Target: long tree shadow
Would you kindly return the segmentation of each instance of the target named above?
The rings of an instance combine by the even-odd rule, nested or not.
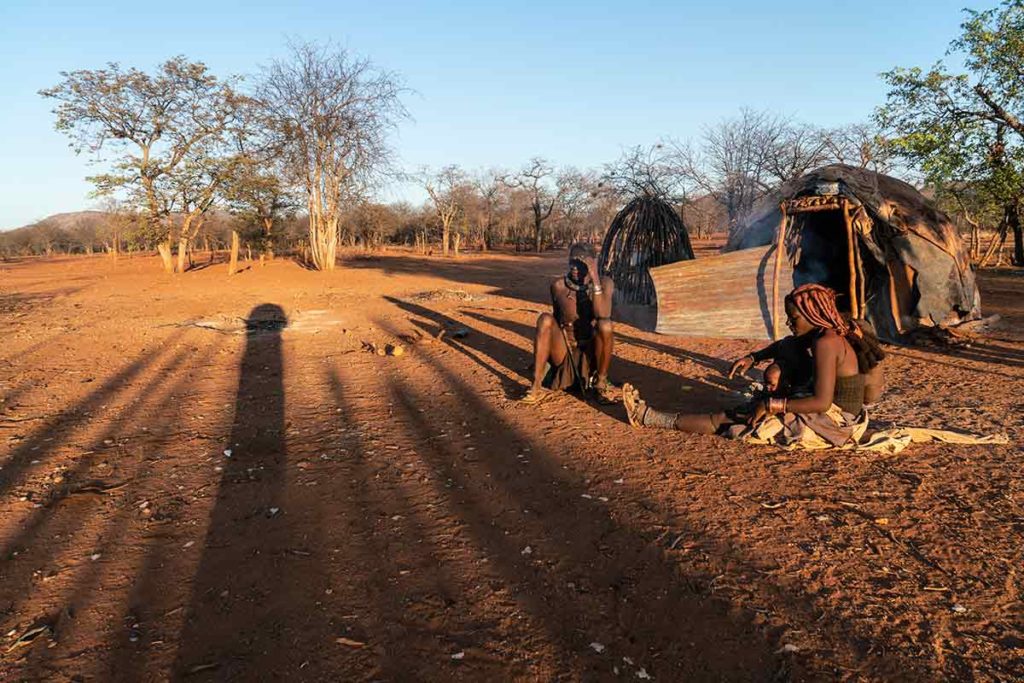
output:
[[[547,304],[550,300],[550,287],[552,279],[565,272],[564,254],[553,254],[537,255],[516,254],[524,260],[530,260],[532,267],[525,274],[521,262],[495,260],[484,258],[447,259],[411,255],[381,254],[372,259],[348,259],[345,267],[356,269],[379,270],[389,275],[431,276],[451,282],[482,285],[493,288],[493,294],[535,303]]]
[[[451,647],[464,647],[494,629],[497,616],[479,611],[470,596],[481,581],[477,574],[467,572],[455,540],[446,536],[454,531],[431,514],[434,498],[403,467],[397,450],[382,449],[377,436],[385,438],[390,449],[407,436],[389,420],[385,427],[375,420],[361,420],[356,402],[347,390],[340,371],[334,368],[327,372],[327,383],[343,429],[337,443],[346,447],[342,471],[336,477],[335,499],[344,500],[338,543],[343,553],[333,559],[344,565],[345,609],[359,617],[349,622],[347,636],[373,643],[374,647],[353,654],[363,660],[360,667],[348,662],[347,680],[354,680],[357,669],[369,670],[371,680],[480,680],[457,670],[441,674]],[[484,664],[490,676],[508,676],[512,668],[507,662],[493,661]],[[382,397],[375,393],[372,406],[380,406]]]
[[[680,409],[703,410],[709,407],[740,401],[737,395],[725,392],[720,386],[668,372],[659,368],[635,362],[619,355],[613,358],[609,376],[618,382],[627,381],[644,389],[644,395],[660,405],[665,405]],[[467,315],[479,321],[516,334],[532,343],[533,327],[510,320],[496,318],[467,311]],[[615,408],[612,413],[622,418],[621,410]]]
[[[407,312],[431,322],[437,329],[420,324],[428,333],[436,333],[439,329],[450,330],[463,327],[467,332],[461,339],[448,334],[444,339],[446,344],[459,351],[496,376],[502,383],[508,397],[512,398],[523,391],[526,385],[513,380],[493,367],[488,358],[529,383],[532,353],[439,312],[414,303],[392,297],[384,298]],[[612,363],[611,376],[625,379],[644,388],[645,395],[662,405],[695,408],[720,404],[739,401],[715,385],[673,374],[657,368],[637,363],[617,356]],[[512,321],[494,318],[471,311],[464,311],[464,315],[489,325],[516,334],[532,345],[533,327]],[[596,406],[599,411],[621,420],[625,419],[620,405]]]
[[[721,373],[727,373],[731,363],[727,360],[649,340],[627,334],[617,328],[615,332],[616,340],[626,342],[634,346],[665,354],[672,357],[684,360],[689,360],[711,370]]]
[[[67,438],[70,433],[91,421],[93,412],[108,402],[113,395],[127,386],[142,373],[172,344],[182,337],[185,331],[177,331],[164,340],[160,347],[133,360],[83,398],[67,408],[49,417],[28,436],[19,443],[2,463],[0,475],[0,494],[5,493],[22,481],[26,470],[34,460],[42,460],[43,454],[38,453],[49,443]]]
[[[290,644],[303,636],[303,627],[312,614],[305,616],[294,606],[305,586],[289,575],[288,551],[293,540],[289,515],[300,516],[302,511],[285,509],[286,464],[284,370],[280,329],[288,323],[282,308],[273,304],[262,304],[253,308],[248,320],[262,322],[247,328],[246,346],[240,367],[234,419],[225,452],[221,475],[189,601],[173,670],[175,677],[206,670],[219,680],[234,679],[246,672],[271,672],[291,669],[296,651]]]
[[[949,351],[937,351],[932,348],[921,348],[916,350],[928,353],[934,353],[935,357],[925,359],[895,348],[886,348],[886,354],[903,357],[914,361],[940,365],[957,369],[961,371],[1001,377],[1013,380],[1019,380],[1021,376],[1006,372],[985,368],[973,367],[963,362],[965,360],[974,360],[980,362],[994,362],[999,363],[1003,361],[977,358],[962,358],[960,354]],[[941,357],[956,359],[962,362],[954,362],[950,360],[940,360]]]
[[[950,348],[935,346],[924,347],[921,349],[946,357],[984,363],[990,363],[1012,367],[1024,367],[1024,352],[1018,348],[1012,348],[991,343],[974,343],[968,346]],[[982,369],[978,369],[979,372],[987,372]]]
[[[135,565],[138,509],[130,503],[138,500],[146,490],[152,491],[154,469],[166,464],[159,455],[151,453],[149,449],[132,449],[118,459],[118,479],[122,484],[117,490],[118,498],[111,516],[97,535],[92,549],[102,560],[79,565],[59,601],[67,610],[61,615],[60,640],[69,650],[81,643],[87,643],[98,634],[105,635],[113,658],[127,665],[114,667],[104,680],[132,680],[126,660],[132,651],[129,641],[131,633],[128,629],[141,617],[150,629],[157,620],[150,621],[144,607],[133,601],[130,590],[128,596],[110,589],[126,576],[133,577],[132,586],[136,588],[152,579],[157,568],[145,564]],[[120,416],[119,422],[129,424],[142,416],[157,415],[173,424],[181,424],[188,412],[188,402],[180,399],[195,381],[194,374],[179,370],[170,386],[165,380],[140,392],[147,402],[131,413]],[[46,537],[54,525],[59,527],[60,537],[81,538],[101,513],[97,510],[92,516],[73,509],[57,510],[53,515],[62,514],[64,519],[47,523],[47,527],[35,533]],[[197,359],[201,363],[215,354],[220,344],[208,343]],[[160,546],[158,538],[147,538],[144,545],[151,556]],[[84,472],[92,458],[84,458],[75,467],[74,480]],[[176,585],[170,582],[161,587],[164,594],[175,592]],[[169,368],[180,369],[179,358],[168,364]],[[77,615],[72,619],[63,619],[65,612]],[[166,554],[179,553],[180,545],[173,549]],[[55,650],[44,650],[43,657],[49,653],[58,654]],[[111,610],[121,619],[110,619]]]

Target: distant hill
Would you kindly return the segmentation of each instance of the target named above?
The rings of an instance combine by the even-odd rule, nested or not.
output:
[[[66,230],[78,227],[84,224],[101,224],[107,219],[107,212],[95,210],[57,213],[32,223],[17,227],[0,228],[0,232],[8,232],[30,228],[43,224],[62,230]]]

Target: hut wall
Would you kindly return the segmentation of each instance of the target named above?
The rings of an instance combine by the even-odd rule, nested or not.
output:
[[[772,339],[773,321],[772,302],[775,247],[770,245],[689,261],[684,261],[652,269],[650,273],[657,292],[657,332],[671,335],[768,340]],[[793,289],[793,270],[788,258],[783,258],[780,276],[779,301],[780,329],[786,335],[782,298]]]

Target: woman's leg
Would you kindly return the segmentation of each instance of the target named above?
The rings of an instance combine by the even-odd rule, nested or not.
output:
[[[673,427],[677,430],[693,433],[708,434],[715,434],[722,425],[730,422],[728,418],[724,412],[709,414],[677,414]]]
[[[638,391],[628,383],[623,386],[623,400],[630,423],[636,427],[648,427],[679,430],[692,433],[713,434],[723,425],[730,422],[726,414],[722,412],[711,414],[676,414],[659,411],[650,407],[641,398]]]

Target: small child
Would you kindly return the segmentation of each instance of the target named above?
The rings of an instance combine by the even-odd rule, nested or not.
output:
[[[765,397],[791,397],[813,394],[814,367],[810,349],[813,340],[807,336],[799,337],[790,335],[734,362],[729,374],[730,379],[738,372],[743,373],[755,365],[767,360],[773,361],[764,371]]]

